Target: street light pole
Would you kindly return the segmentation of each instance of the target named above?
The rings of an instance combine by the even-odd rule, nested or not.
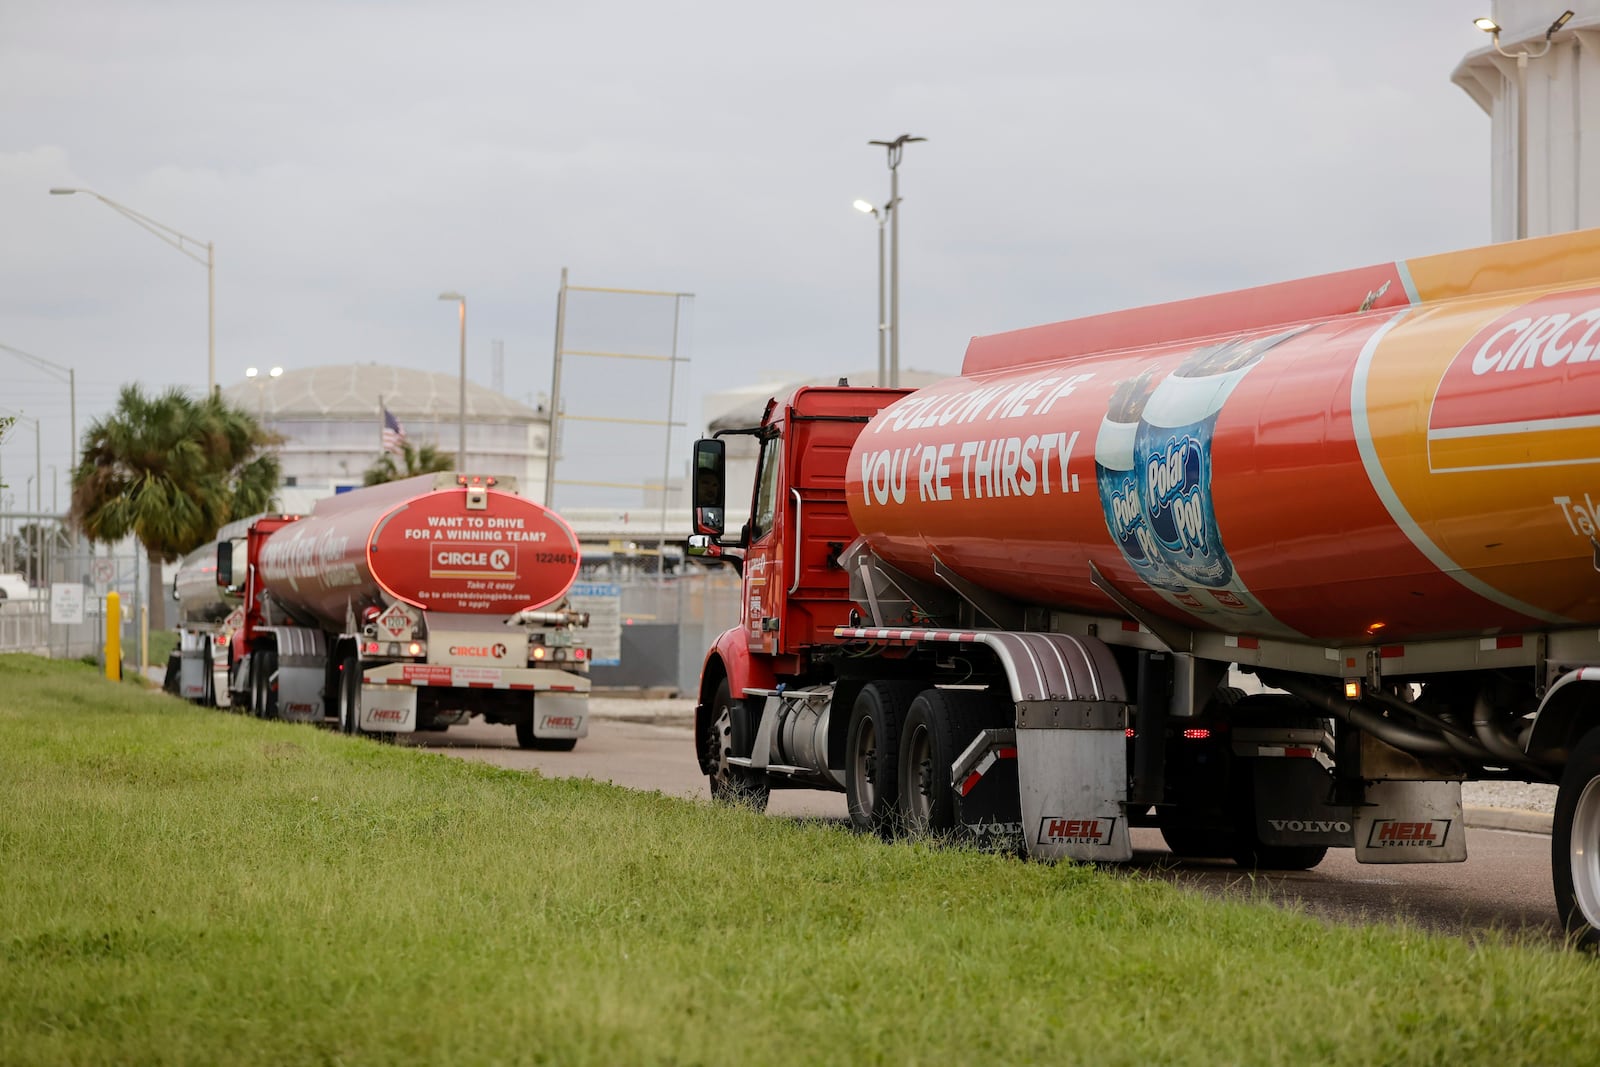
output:
[[[208,307],[208,357],[206,397],[212,396],[216,392],[214,337],[214,246],[212,242],[204,242],[205,254],[203,258],[195,250],[201,246],[202,242],[90,189],[54,187],[48,191],[53,195],[70,195],[82,193],[93,197],[171,246],[190,259],[205,266],[207,273]]]
[[[890,213],[890,237],[891,257],[889,382],[890,387],[899,387],[899,283],[898,260],[898,168],[905,144],[923,142],[926,138],[903,134],[892,141],[868,141],[869,145],[878,145],[886,148],[891,178],[891,194],[887,209]]]
[[[885,226],[889,207],[887,203],[882,211],[866,201],[859,199],[853,202],[857,210],[870,214],[877,220],[878,240],[878,297],[877,334],[878,360],[876,386],[886,385],[886,342],[885,301]]]
[[[466,297],[458,293],[450,291],[440,294],[438,299],[458,302],[459,311],[460,350],[458,411],[459,431],[457,467],[458,472],[466,472],[466,433],[465,429],[466,405]]]
[[[78,460],[77,454],[78,444],[76,423],[75,369],[64,367],[21,350],[4,344],[0,344],[0,351],[4,351],[20,358],[32,365],[51,373],[69,385],[69,430],[71,437],[68,456],[69,479],[71,470],[75,468]]]
[[[1516,83],[1516,239],[1528,237],[1527,148],[1527,69],[1529,59],[1543,57],[1551,48],[1553,34],[1561,29],[1575,14],[1570,8],[1557,17],[1545,31],[1542,49],[1531,53],[1525,46],[1514,53],[1508,52],[1500,45],[1501,27],[1490,17],[1475,19],[1475,26],[1491,35],[1494,48],[1503,57],[1516,59]]]

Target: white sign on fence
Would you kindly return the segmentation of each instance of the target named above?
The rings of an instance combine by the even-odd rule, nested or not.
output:
[[[591,663],[604,666],[620,665],[621,660],[621,633],[620,586],[612,583],[577,583],[570,588],[569,595],[573,610],[589,612],[590,622],[585,637],[591,648]]]
[[[76,625],[84,622],[84,587],[81,583],[66,582],[51,584],[50,620],[52,624]]]
[[[95,581],[101,585],[109,584],[115,576],[115,564],[113,560],[107,559],[94,559],[93,564],[93,573]]]

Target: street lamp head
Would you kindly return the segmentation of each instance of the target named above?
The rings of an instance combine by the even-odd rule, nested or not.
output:
[[[1483,32],[1491,34],[1498,34],[1502,28],[1499,25],[1494,19],[1487,17],[1480,17],[1474,20],[1475,26]]]
[[[280,366],[275,366],[270,369],[269,374],[270,377],[275,378],[279,377],[284,373],[284,369]]]
[[[853,203],[854,208],[863,213],[870,214],[875,217],[879,214],[877,208],[868,201],[861,199],[856,199]]]
[[[258,376],[259,372],[257,367],[252,366],[245,369],[245,376],[249,379],[253,379]]]
[[[58,187],[52,187],[48,192],[52,195],[71,195],[83,191],[76,188]]]
[[[1545,35],[1547,41],[1554,35],[1553,34],[1563,28],[1566,23],[1574,16],[1574,12],[1570,9],[1565,11],[1552,22]]]
[[[465,296],[453,291],[447,291],[440,294],[438,298],[440,300],[465,302]]]

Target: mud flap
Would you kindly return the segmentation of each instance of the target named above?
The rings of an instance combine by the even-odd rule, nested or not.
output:
[[[324,668],[319,664],[309,666],[280,664],[277,674],[279,716],[284,720],[296,722],[320,722],[324,716],[322,690],[325,675]]]
[[[1127,742],[1125,729],[1023,728],[1017,728],[1017,766],[1023,826],[1028,853],[1032,858],[1113,862],[1130,860],[1132,851],[1124,808],[1127,788]]]
[[[1366,803],[1356,809],[1355,832],[1356,860],[1363,863],[1394,863],[1461,862],[1468,858],[1462,815],[1460,782],[1450,781],[1390,781],[1368,783],[1365,792]]]
[[[1354,813],[1349,805],[1337,806],[1327,802],[1333,787],[1332,777],[1315,760],[1300,758],[1259,758],[1252,761],[1256,837],[1260,843],[1270,846],[1321,846],[1347,848],[1354,845]]]
[[[179,695],[186,700],[199,700],[204,699],[207,664],[205,657],[206,650],[203,646],[197,647],[183,647],[180,653]],[[184,635],[184,646],[190,645],[188,635]]]
[[[1012,847],[1022,840],[1018,788],[1016,732],[1009,729],[985,729],[957,760],[952,770],[952,784],[956,802],[956,821],[963,831],[983,846]]]
[[[415,731],[417,696],[415,687],[401,685],[381,685],[361,684],[360,728],[368,732],[411,732]]]
[[[534,736],[540,738],[587,738],[587,716],[589,701],[588,694],[575,694],[540,692],[533,698]]]

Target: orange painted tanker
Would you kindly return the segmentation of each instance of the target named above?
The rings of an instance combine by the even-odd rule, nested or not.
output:
[[[1555,900],[1576,941],[1600,946],[1600,250],[1600,229],[1404,261],[972,339],[960,376],[920,390],[806,386],[770,401],[760,421],[696,443],[692,553],[740,568],[740,619],[706,651],[696,712],[696,754],[714,797],[761,802],[772,787],[842,790],[855,827],[876,833],[952,832],[1021,846],[1034,857],[1116,862],[1133,856],[1130,827],[1154,827],[1178,857],[1224,857],[1254,868],[1306,869],[1341,847],[1364,863],[1462,862],[1468,854],[1460,783],[1479,778],[1559,783],[1551,837]],[[724,537],[727,436],[756,439],[748,523]]]
[[[1600,525],[1600,291],[1592,251],[1567,238],[1588,260],[1557,259],[1548,246],[1516,276],[1502,260],[1493,291],[1475,292],[1486,272],[1481,252],[1399,263],[1302,282],[1293,300],[1344,312],[1286,324],[1296,307],[1272,307],[1273,289],[1215,299],[1205,326],[1222,326],[1237,308],[1254,312],[1252,328],[1180,340],[1165,339],[1161,315],[1111,317],[1006,334],[973,340],[962,377],[911,394],[884,409],[857,439],[846,477],[851,516],[878,556],[931,580],[933,558],[975,584],[1025,601],[1103,612],[1112,604],[1090,581],[1091,565],[1137,603],[1179,623],[1229,632],[1342,642],[1410,639],[1600,623],[1593,536]],[[1084,351],[1086,336],[1109,351]]]

